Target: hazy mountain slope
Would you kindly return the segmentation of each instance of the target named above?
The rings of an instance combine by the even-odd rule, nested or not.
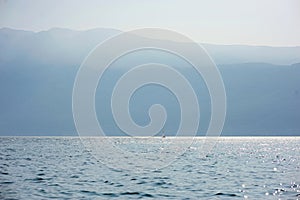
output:
[[[87,55],[89,51],[106,38],[120,32],[112,29],[98,29],[87,31],[76,31],[65,29],[54,29],[37,33],[7,29],[0,29],[0,135],[76,135],[72,114],[72,89],[76,73],[82,61]],[[218,65],[224,80],[228,101],[228,112],[223,134],[228,135],[300,135],[300,64],[290,64],[294,62],[299,62],[299,47],[280,48],[266,47],[230,46],[209,45],[205,46]],[[166,125],[166,129],[170,132],[174,132],[178,126],[179,114],[178,105],[172,96],[163,94],[162,90],[155,88],[145,88],[141,93],[135,97],[136,101],[132,109],[134,119],[142,124],[146,124],[146,106],[154,102],[159,102],[167,106],[170,118]],[[201,117],[203,124],[207,127],[210,115],[209,108],[209,98],[203,86],[199,86],[199,77],[195,77],[191,69],[178,61],[168,58],[163,61],[180,65],[180,69],[197,89],[199,98],[203,101]],[[106,107],[97,106],[100,117],[106,122],[105,129],[111,129],[114,134],[121,134],[113,123]],[[104,90],[108,90],[121,73],[118,68],[111,70],[111,77],[106,83]],[[127,59],[124,64],[130,66],[131,61]],[[204,126],[201,131],[206,131]],[[275,64],[268,64],[264,62],[269,62]],[[106,109],[103,113],[100,109]]]
[[[229,64],[246,63],[250,62],[263,63],[277,64],[282,65],[289,65],[300,62],[300,47],[296,46],[297,47],[278,47],[258,46],[236,45],[221,45],[203,44],[203,45],[217,64]]]
[[[276,135],[293,133],[299,135],[300,125],[299,127],[300,117],[300,64],[296,64],[289,66],[279,66],[261,63],[250,63],[246,64],[240,64],[219,66],[222,74],[227,94],[228,102],[227,122],[224,128],[224,132],[238,135],[242,132],[246,134],[256,135],[269,134],[274,134]]]
[[[38,32],[36,33],[27,31],[15,30],[6,28],[2,28],[0,31],[0,63],[15,61],[18,56],[18,61],[23,60],[28,60],[41,64],[49,64],[49,62],[57,62],[60,64],[79,64],[85,56],[99,43],[107,38],[121,32],[113,29],[102,29],[102,28],[85,31],[77,31],[59,28],[54,28],[47,31]],[[288,65],[300,62],[300,47],[272,47],[256,46],[234,45],[224,45],[202,44],[217,64],[231,64],[253,62],[260,62],[274,64]]]

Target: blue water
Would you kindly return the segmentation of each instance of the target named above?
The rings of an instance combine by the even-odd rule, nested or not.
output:
[[[114,168],[109,168],[101,161],[97,160],[89,150],[84,146],[79,138],[59,137],[1,137],[0,142],[0,199],[106,199],[110,198],[123,199],[149,199],[153,198],[164,199],[300,199],[300,137],[262,138],[256,137],[248,138],[219,138],[216,145],[206,157],[200,156],[201,139],[197,139],[184,154],[164,168],[145,171],[125,170]],[[115,138],[117,144],[127,144],[126,148],[130,147],[132,151],[140,150],[139,140],[134,140]],[[146,145],[148,150],[161,139],[156,139],[143,140],[144,147]],[[114,152],[109,152],[99,144],[99,149],[109,158],[115,157]],[[117,162],[120,166],[129,160],[125,157]],[[172,142],[183,144],[178,139]],[[169,152],[170,157],[175,152]]]

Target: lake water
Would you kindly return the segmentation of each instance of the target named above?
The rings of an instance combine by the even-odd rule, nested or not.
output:
[[[106,148],[103,142],[98,148],[106,157],[99,161],[82,143],[81,139],[74,137],[0,137],[0,199],[106,199],[110,198],[123,199],[149,199],[153,198],[164,199],[300,199],[300,137],[220,137],[211,152],[205,156],[201,156],[203,139],[197,138],[194,142],[178,159],[161,169],[151,169],[146,171],[134,169],[136,161],[132,163],[132,170],[122,169],[123,164],[128,162],[128,158]],[[190,141],[170,138],[159,138],[143,140],[126,138],[112,138],[111,140],[126,150],[137,152],[136,162],[140,159],[138,155],[145,151],[150,151],[154,148],[153,153],[158,152],[154,149],[163,148],[165,140],[179,146]],[[118,158],[114,168],[107,167],[105,162]],[[176,150],[167,152],[168,157],[172,157]]]

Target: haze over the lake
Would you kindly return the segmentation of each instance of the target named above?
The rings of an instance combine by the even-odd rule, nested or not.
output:
[[[83,3],[79,1],[39,1],[29,0],[27,1],[0,1],[0,89],[1,93],[0,106],[0,135],[77,135],[72,113],[72,92],[76,75],[82,62],[95,46],[112,36],[135,28],[154,27],[173,30],[188,36],[193,40],[202,44],[218,67],[223,80],[227,98],[227,113],[222,135],[300,135],[300,78],[300,20],[300,3],[296,0],[270,0],[260,1],[256,0],[240,1],[235,0],[221,1],[138,1],[89,1]],[[161,52],[141,51],[117,62],[108,70],[102,84],[97,88],[96,101],[96,111],[104,129],[112,135],[122,135],[122,131],[117,126],[111,113],[110,100],[114,84],[126,70],[138,63],[156,62],[172,66],[187,77],[196,93],[201,111],[198,135],[203,135],[208,128],[211,115],[210,95],[201,77],[186,63],[175,57]],[[149,124],[148,107],[156,103],[163,104],[168,114],[168,118],[164,127],[168,134],[175,133],[180,123],[180,112],[178,102],[166,88],[148,85],[132,96],[130,110],[133,120],[138,124],[144,126]]]

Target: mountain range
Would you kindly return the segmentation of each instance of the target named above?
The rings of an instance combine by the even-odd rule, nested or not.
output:
[[[0,34],[0,135],[77,135],[72,116],[72,90],[76,74],[83,60],[95,46],[109,37],[122,32],[118,30],[102,28],[84,31],[80,31],[58,28],[54,28],[47,31],[35,32],[2,28]],[[278,47],[235,45],[219,45],[202,43],[201,45],[205,48],[216,64],[219,69],[223,79],[227,96],[227,115],[222,135],[300,135],[300,47]],[[165,105],[169,117],[164,128],[167,135],[176,132],[180,118],[180,111],[177,100],[165,89],[154,87],[144,87],[139,94],[135,94],[131,108],[133,119],[139,124],[144,125],[149,122],[146,111],[151,104],[158,103]],[[102,91],[108,91],[110,95],[112,86],[122,73],[124,69],[132,64],[133,60],[127,59],[121,64],[116,63],[114,68],[107,72],[109,78],[97,94],[96,99],[101,99],[106,104],[96,105],[98,117],[103,123],[103,128],[113,135],[123,135],[115,124],[109,109],[109,95],[103,95]],[[210,105],[209,96],[205,87],[189,67],[173,58],[168,56],[160,60],[167,64],[180,65],[179,69],[190,81],[201,101],[201,119],[200,124],[199,135],[203,134],[208,126],[210,115]],[[155,52],[143,52],[134,56],[142,61],[147,61],[147,56]]]

